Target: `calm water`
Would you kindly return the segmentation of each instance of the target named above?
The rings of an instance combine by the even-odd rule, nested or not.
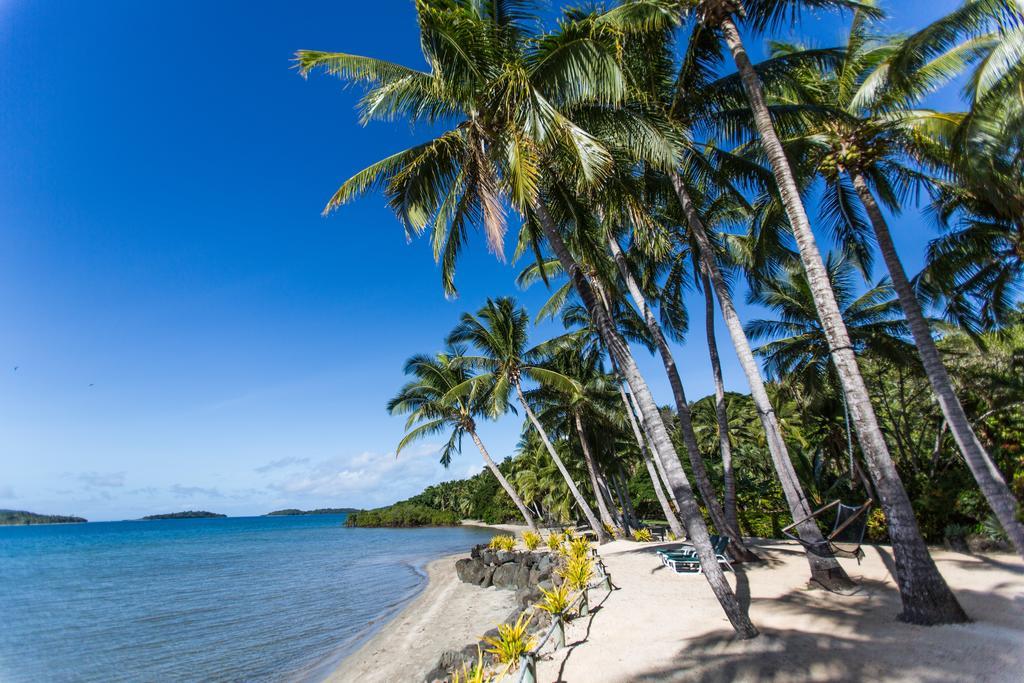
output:
[[[441,555],[461,551],[491,535],[487,530],[470,528],[395,530],[341,528],[344,515],[99,523],[0,528],[0,681],[249,681],[314,680],[324,675],[424,585],[424,563]]]

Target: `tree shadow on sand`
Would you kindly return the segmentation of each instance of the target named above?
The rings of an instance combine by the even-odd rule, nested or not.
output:
[[[901,679],[930,682],[957,680],[1017,680],[1021,667],[1020,643],[1024,641],[1024,598],[1013,599],[983,591],[957,591],[957,596],[978,622],[968,626],[922,627],[898,622],[899,596],[888,583],[864,580],[866,595],[854,600],[831,601],[812,591],[794,591],[775,599],[754,599],[754,610],[761,601],[772,601],[773,621],[778,624],[780,615],[790,622],[805,620],[806,628],[763,628],[761,637],[748,641],[737,640],[732,632],[719,631],[686,642],[670,665],[649,669],[639,666],[634,681],[847,681]]]

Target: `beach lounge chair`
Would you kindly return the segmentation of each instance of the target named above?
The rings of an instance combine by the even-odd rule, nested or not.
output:
[[[656,552],[663,563],[667,566],[666,557],[688,557],[695,556],[696,552],[692,543],[685,542],[678,547],[659,549]],[[719,535],[711,534],[710,539],[713,546],[719,543],[721,538]]]
[[[663,555],[663,563],[678,574],[691,573],[702,573],[703,569],[700,559],[694,548],[689,552]],[[731,539],[726,536],[717,536],[711,540],[715,557],[719,564],[723,564],[732,571],[732,565],[725,551]]]

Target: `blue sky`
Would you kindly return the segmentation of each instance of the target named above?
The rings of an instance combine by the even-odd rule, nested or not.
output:
[[[401,362],[414,352],[437,350],[461,311],[476,309],[488,295],[514,294],[535,311],[545,297],[543,290],[517,292],[513,280],[518,268],[495,262],[477,238],[459,267],[460,298],[445,300],[427,243],[409,243],[379,197],[369,197],[324,220],[318,212],[340,180],[424,135],[402,124],[359,126],[352,108],[358,94],[323,76],[304,81],[290,67],[291,54],[299,47],[354,52],[419,65],[412,0],[289,3],[0,0],[0,399],[0,506],[112,520],[178,509],[209,509],[230,514],[258,514],[277,507],[370,506],[409,496],[431,482],[477,472],[480,458],[469,447],[447,472],[436,463],[436,443],[393,457],[403,421],[387,416],[383,406],[402,382]],[[689,396],[695,400],[712,390],[698,301],[692,302],[693,339],[676,350]],[[934,227],[910,211],[899,220],[898,244],[910,269],[916,269]],[[920,25],[958,4],[951,0],[889,2],[896,30]],[[513,450],[519,427],[513,416],[480,429],[493,455],[503,457]],[[842,31],[836,19],[806,19],[798,34],[809,44],[834,44]],[[738,391],[746,386],[719,325],[728,385]],[[658,365],[646,358],[643,365],[660,401],[672,399]]]

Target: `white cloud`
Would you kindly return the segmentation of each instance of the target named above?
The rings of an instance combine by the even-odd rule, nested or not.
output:
[[[179,484],[174,484],[169,489],[172,494],[178,497],[187,497],[192,498],[198,496],[202,496],[210,498],[223,498],[224,494],[215,488],[210,488],[195,486],[186,486]]]
[[[274,460],[254,469],[257,473],[265,473],[272,470],[286,468],[292,466],[306,464],[311,460],[308,458],[286,457],[276,460]]]
[[[101,473],[99,472],[81,472],[77,476],[78,481],[90,488],[113,488],[125,486],[125,472],[119,472]]]
[[[268,488],[283,498],[291,500],[308,499],[324,504],[331,502],[338,505],[369,506],[383,505],[414,495],[428,485],[459,476],[440,465],[437,454],[439,447],[435,444],[424,444],[417,448],[404,451],[397,459],[393,453],[364,452],[353,456],[339,456],[318,461],[268,484]],[[471,468],[472,474],[480,470]]]

